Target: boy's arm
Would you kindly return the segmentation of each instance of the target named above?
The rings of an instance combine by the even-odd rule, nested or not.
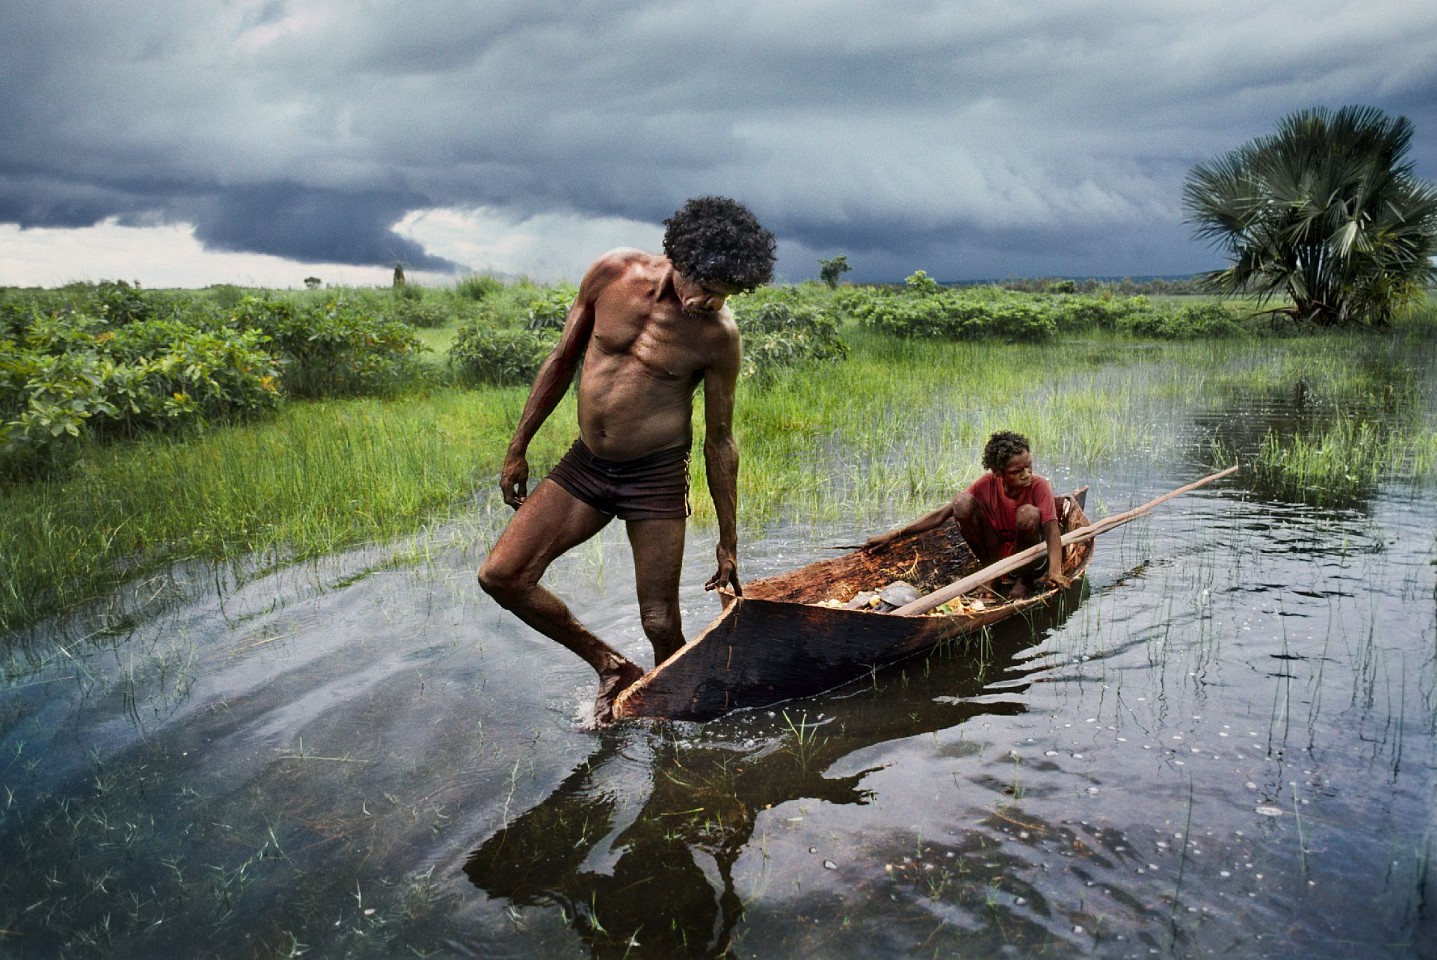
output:
[[[1051,520],[1043,523],[1043,533],[1047,545],[1048,569],[1040,579],[1049,583],[1057,589],[1067,589],[1071,584],[1071,580],[1063,573],[1062,560],[1061,528],[1059,520]]]
[[[902,536],[931,530],[946,522],[952,515],[953,506],[951,501],[903,527],[871,537],[862,544],[860,549],[867,550],[882,545]]]

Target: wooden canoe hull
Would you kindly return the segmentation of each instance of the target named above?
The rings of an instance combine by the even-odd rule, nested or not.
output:
[[[767,706],[798,697],[815,695],[868,675],[872,670],[1050,602],[1058,591],[1047,591],[1013,602],[989,594],[981,610],[970,607],[961,613],[910,616],[819,606],[823,600],[846,600],[861,590],[877,589],[900,578],[925,592],[974,572],[979,565],[957,531],[948,526],[894,541],[872,551],[855,551],[744,585],[743,596],[724,595],[725,609],[703,632],[625,691],[614,702],[614,717],[655,717],[707,721],[735,709]],[[1093,547],[1090,540],[1064,547],[1064,572],[1076,581],[1086,568]],[[1087,524],[1080,492],[1060,500],[1064,533]]]

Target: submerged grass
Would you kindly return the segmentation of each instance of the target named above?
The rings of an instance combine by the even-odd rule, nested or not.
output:
[[[800,368],[765,387],[741,384],[735,423],[741,452],[740,513],[750,528],[788,513],[817,522],[890,523],[946,498],[980,471],[981,447],[993,430],[1010,429],[1029,435],[1040,472],[1122,461],[1126,453],[1224,462],[1243,458],[1264,481],[1345,497],[1388,479],[1429,479],[1437,462],[1436,336],[1430,320],[1392,333],[1331,334],[1260,342],[1147,343],[1102,335],[1087,340],[1038,345],[900,340],[862,329],[845,330],[850,359]],[[155,439],[98,450],[64,478],[0,489],[0,629],[12,629],[103,593],[123,580],[178,560],[259,557],[268,565],[315,557],[364,542],[387,542],[496,491],[500,462],[527,390],[434,388],[395,398],[293,404],[267,422],[219,428],[189,440]],[[552,416],[531,447],[532,484],[574,436],[571,397]],[[698,445],[691,498],[698,520],[713,521]],[[1267,414],[1251,416],[1254,396],[1270,401]],[[1173,407],[1192,415],[1173,421]]]

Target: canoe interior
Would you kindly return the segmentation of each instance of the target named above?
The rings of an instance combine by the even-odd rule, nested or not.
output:
[[[980,565],[956,527],[950,523],[930,531],[899,538],[871,551],[857,551],[818,561],[792,571],[745,583],[742,590],[745,598],[808,604],[817,604],[827,600],[847,601],[863,590],[876,590],[896,580],[906,581],[924,595],[976,571]],[[1058,499],[1064,533],[1089,523],[1082,509],[1085,489]],[[1066,546],[1064,557],[1065,571],[1085,561],[1093,546],[1088,542]],[[981,589],[975,595],[994,599],[993,591]]]

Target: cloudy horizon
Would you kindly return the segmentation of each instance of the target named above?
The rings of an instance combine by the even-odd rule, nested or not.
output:
[[[300,286],[307,275],[349,285],[385,284],[395,262],[425,283],[473,272],[573,281],[599,252],[623,244],[657,250],[664,219],[689,196],[718,193],[743,200],[780,239],[778,277],[792,282],[817,276],[819,258],[846,255],[855,281],[895,281],[920,268],[945,282],[1006,277],[1187,275],[1221,263],[1182,220],[1181,185],[1190,168],[1267,132],[1294,110],[1361,103],[1411,118],[1417,130],[1411,160],[1418,176],[1437,180],[1437,9],[1427,0],[1142,3],[1137,0],[881,4],[874,0],[491,2],[486,4],[252,0],[121,5],[84,0],[17,0],[0,41],[0,285],[52,286],[73,280],[134,279],[148,286]]]

